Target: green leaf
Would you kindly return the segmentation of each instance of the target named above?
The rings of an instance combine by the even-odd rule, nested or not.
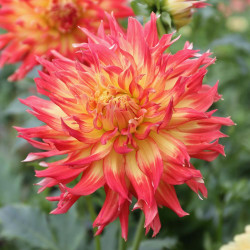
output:
[[[102,249],[116,249],[116,245],[120,236],[120,231],[118,235],[117,233],[118,229],[118,225],[117,221],[116,221],[106,227],[104,232],[101,238],[101,243]]]
[[[11,167],[11,166],[15,161],[16,163],[16,158],[12,157],[6,152],[4,152],[4,149],[0,147],[4,153],[1,153],[0,158],[1,165],[0,170],[0,190],[7,190],[7,192],[0,192],[0,203],[1,205],[5,204],[9,204],[12,202],[16,202],[20,200],[20,195],[21,183],[22,177],[16,174]]]
[[[148,16],[150,15],[150,11],[148,10],[148,6],[137,1],[132,1],[131,4],[131,6],[135,14],[135,15]]]
[[[177,242],[178,241],[174,238],[167,237],[164,239],[155,239],[142,241],[140,245],[139,250],[162,250],[171,249],[176,246]]]
[[[0,220],[2,224],[2,228],[1,236],[5,238],[10,240],[15,239],[21,240],[26,242],[30,245],[37,248],[55,250],[60,249],[56,245],[51,233],[45,214],[38,209],[23,205],[14,205],[12,206],[6,206],[0,209]]]
[[[211,45],[212,47],[221,46],[230,45],[249,54],[250,52],[250,43],[243,38],[242,36],[238,35],[233,35],[229,34],[231,35],[227,35],[222,38],[214,40]]]
[[[51,228],[54,233],[56,237],[57,245],[58,249],[63,250],[75,250],[79,249],[79,246],[85,241],[86,237],[86,233],[82,220],[80,220],[77,216],[76,210],[74,206],[65,214],[57,215],[51,215],[49,216]]]

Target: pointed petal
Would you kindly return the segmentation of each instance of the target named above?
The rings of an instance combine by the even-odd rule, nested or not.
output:
[[[112,148],[113,144],[113,142],[112,141],[108,141],[105,145],[99,144],[99,143],[95,145],[91,151],[91,154],[88,156],[83,158],[76,161],[65,163],[67,165],[74,166],[74,168],[81,168],[92,163],[93,162],[98,161],[102,159],[107,155],[109,154]]]
[[[128,199],[128,189],[126,185],[125,178],[125,160],[123,155],[117,153],[113,150],[112,150],[109,155],[107,155],[104,159],[103,167],[104,171],[104,175],[108,186],[115,191],[120,194],[123,198]]]
[[[105,184],[105,180],[103,172],[103,163],[102,161],[99,161],[92,163],[91,166],[86,169],[83,173],[81,179],[75,186],[76,187],[70,188],[66,187],[67,191],[72,194],[74,195],[78,195],[85,196],[90,194],[94,192]]]
[[[154,189],[155,190],[156,190],[160,180],[163,170],[163,164],[161,155],[159,150],[155,142],[151,139],[141,141],[139,140],[136,142],[139,149],[136,152],[136,157],[137,163],[140,169],[152,182]]]
[[[150,180],[140,169],[136,161],[136,157],[135,152],[131,152],[127,154],[126,155],[126,162],[125,169],[126,173],[136,192],[138,198],[138,202],[140,200],[146,201],[144,202],[151,206],[154,200],[154,197],[152,184]]]
[[[105,226],[116,219],[120,214],[121,212],[125,212],[123,210],[123,204],[125,204],[126,207],[128,203],[124,203],[125,200],[120,204],[122,204],[120,207],[119,204],[119,195],[115,192],[112,190],[108,188],[105,189],[106,193],[106,198],[101,210],[98,215],[93,224],[93,227],[98,227],[98,231],[97,231],[96,235],[100,234]],[[124,208],[124,209],[128,209],[126,208],[128,207]]]
[[[174,188],[173,186],[168,184],[161,181],[159,186],[157,190],[156,191],[155,197],[156,197],[157,204],[165,206],[173,210],[179,217],[184,217],[182,216],[188,215],[181,207],[178,199]]]

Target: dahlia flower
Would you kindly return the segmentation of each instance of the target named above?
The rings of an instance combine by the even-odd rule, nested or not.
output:
[[[207,4],[202,0],[195,1],[189,0],[163,0],[163,10],[166,10],[170,15],[172,17],[172,21],[175,27],[178,29],[188,24],[191,20],[191,19],[194,9],[198,8],[202,8],[206,6]]]
[[[49,100],[34,96],[20,101],[33,110],[27,110],[46,125],[32,128],[16,128],[20,136],[44,152],[30,153],[24,161],[29,161],[61,155],[63,159],[53,162],[40,162],[45,169],[36,171],[36,176],[43,179],[38,183],[40,192],[49,187],[59,186],[62,195],[46,198],[50,201],[58,201],[57,208],[50,213],[55,214],[65,213],[80,197],[90,195],[100,188],[104,187],[106,198],[103,206],[93,225],[98,228],[97,234],[101,233],[105,226],[119,217],[121,225],[123,238],[127,239],[129,208],[133,196],[137,201],[132,209],[140,209],[144,212],[146,233],[152,227],[155,236],[159,231],[161,226],[158,213],[158,207],[168,207],[181,217],[188,214],[181,208],[175,190],[174,185],[187,184],[193,191],[206,197],[207,193],[201,172],[191,164],[190,159],[195,158],[212,161],[220,154],[224,154],[223,146],[219,144],[218,138],[226,136],[219,131],[222,125],[233,125],[232,119],[213,116],[216,110],[207,111],[213,103],[221,98],[217,91],[218,83],[213,87],[201,84],[207,72],[206,68],[214,62],[210,52],[199,54],[199,50],[193,50],[192,45],[187,42],[183,49],[173,54],[163,52],[176,40],[171,40],[173,34],[165,34],[159,41],[156,26],[156,17],[153,13],[144,29],[136,19],[129,17],[127,33],[120,28],[114,17],[108,15],[110,26],[110,35],[105,34],[103,23],[99,27],[97,35],[84,28],[81,29],[89,39],[88,43],[75,44],[78,56],[76,61],[67,59],[55,52],[53,53],[59,57],[50,62],[40,57],[40,62],[48,72],[40,72],[40,78],[35,79],[38,93],[47,96]]]
[[[115,16],[118,18],[126,17],[133,14],[132,10],[125,6],[126,0],[71,0],[0,0],[1,7],[0,12],[1,17],[0,22],[0,27],[6,30],[7,33],[0,35],[0,48],[2,51],[0,58],[0,67],[6,64],[11,64],[21,62],[23,63],[16,72],[8,79],[14,81],[22,79],[37,63],[35,56],[42,56],[51,57],[51,50],[53,49],[68,57],[73,57],[74,53],[71,43],[87,41],[87,36],[79,30],[78,26],[84,27],[93,32],[96,32],[101,19],[105,20],[105,11],[109,12],[113,11]],[[108,28],[106,20],[104,27]]]
[[[234,241],[229,243],[230,244],[225,245],[220,248],[220,250],[249,250],[250,248],[250,227],[248,224],[245,229],[245,233],[238,235],[237,234],[234,238]]]

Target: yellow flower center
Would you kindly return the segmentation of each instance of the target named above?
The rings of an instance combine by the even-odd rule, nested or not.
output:
[[[101,122],[105,130],[110,130],[110,124],[111,124],[118,128],[120,131],[125,128],[127,128],[132,119],[137,119],[138,115],[138,111],[140,110],[140,107],[133,98],[126,94],[117,92],[115,89],[109,89],[101,92],[99,91],[96,92],[94,97],[89,101],[89,107],[90,111],[95,111],[99,121]]]

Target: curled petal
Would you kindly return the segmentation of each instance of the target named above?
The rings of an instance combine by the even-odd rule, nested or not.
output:
[[[114,148],[117,153],[121,154],[125,154],[130,152],[133,151],[133,148],[128,147],[127,142],[127,138],[124,136],[118,136],[114,142]]]

